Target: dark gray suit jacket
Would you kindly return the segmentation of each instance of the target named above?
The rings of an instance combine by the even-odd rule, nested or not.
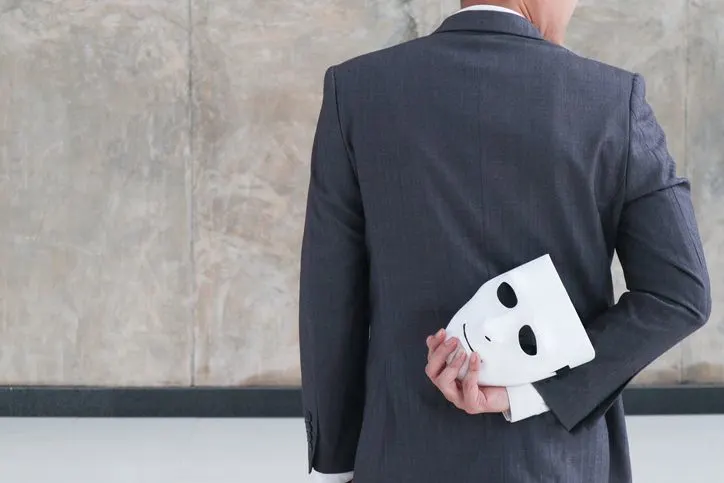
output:
[[[433,35],[346,62],[326,72],[323,103],[314,145],[301,270],[300,331],[304,406],[308,431],[310,465],[325,474],[355,470],[355,483],[621,483],[631,481],[621,390],[637,373],[704,323],[710,312],[709,282],[686,179],[678,178],[663,133],[646,101],[642,77],[581,57],[546,41],[528,21],[505,13],[471,11],[451,16]],[[552,411],[511,425],[499,414],[470,416],[450,405],[426,377],[426,337],[445,325],[486,280],[549,252],[587,329],[598,356],[593,362],[535,385]],[[628,292],[614,305],[611,270],[614,249],[624,266]]]

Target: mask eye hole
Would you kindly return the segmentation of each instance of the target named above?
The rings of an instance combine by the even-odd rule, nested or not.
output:
[[[535,356],[537,353],[537,343],[535,334],[533,330],[530,326],[526,325],[520,328],[518,336],[521,349],[528,355],[531,356]]]
[[[518,300],[515,292],[512,286],[507,283],[503,282],[498,288],[497,292],[497,296],[501,304],[507,308],[511,309],[517,306]]]

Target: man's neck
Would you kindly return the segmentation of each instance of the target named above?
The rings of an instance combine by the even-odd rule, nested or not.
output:
[[[522,5],[522,2],[518,0],[472,0],[462,0],[461,3],[462,8],[466,8],[479,5],[488,5],[506,8],[513,11],[517,12],[525,16],[525,9]]]

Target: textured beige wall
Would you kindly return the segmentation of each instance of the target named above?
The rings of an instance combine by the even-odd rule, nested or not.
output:
[[[456,0],[311,0],[306,2],[237,0],[68,0],[40,1],[0,0],[0,384],[180,385],[282,385],[299,383],[296,320],[297,269],[312,136],[320,101],[322,76],[326,67],[349,57],[429,33],[456,7]],[[582,0],[569,39],[569,47],[578,52],[645,74],[651,98],[682,171],[695,182],[695,199],[717,299],[724,302],[724,122],[724,1],[661,0],[653,10],[647,2]],[[717,304],[710,326],[648,368],[637,383],[724,382],[724,314]],[[622,286],[620,267],[616,268],[619,291]]]
[[[0,1],[0,380],[4,383],[74,384],[189,384],[192,348],[191,283],[193,276],[189,246],[190,238],[186,178],[189,159],[188,45],[187,8],[179,2],[161,0],[115,1],[17,1]]]

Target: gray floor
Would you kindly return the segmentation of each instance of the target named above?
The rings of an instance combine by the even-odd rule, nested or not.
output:
[[[302,483],[308,481],[304,476],[306,450],[302,420],[151,420],[0,419],[0,483]],[[629,419],[636,483],[724,483],[724,416],[697,417],[639,417]]]

